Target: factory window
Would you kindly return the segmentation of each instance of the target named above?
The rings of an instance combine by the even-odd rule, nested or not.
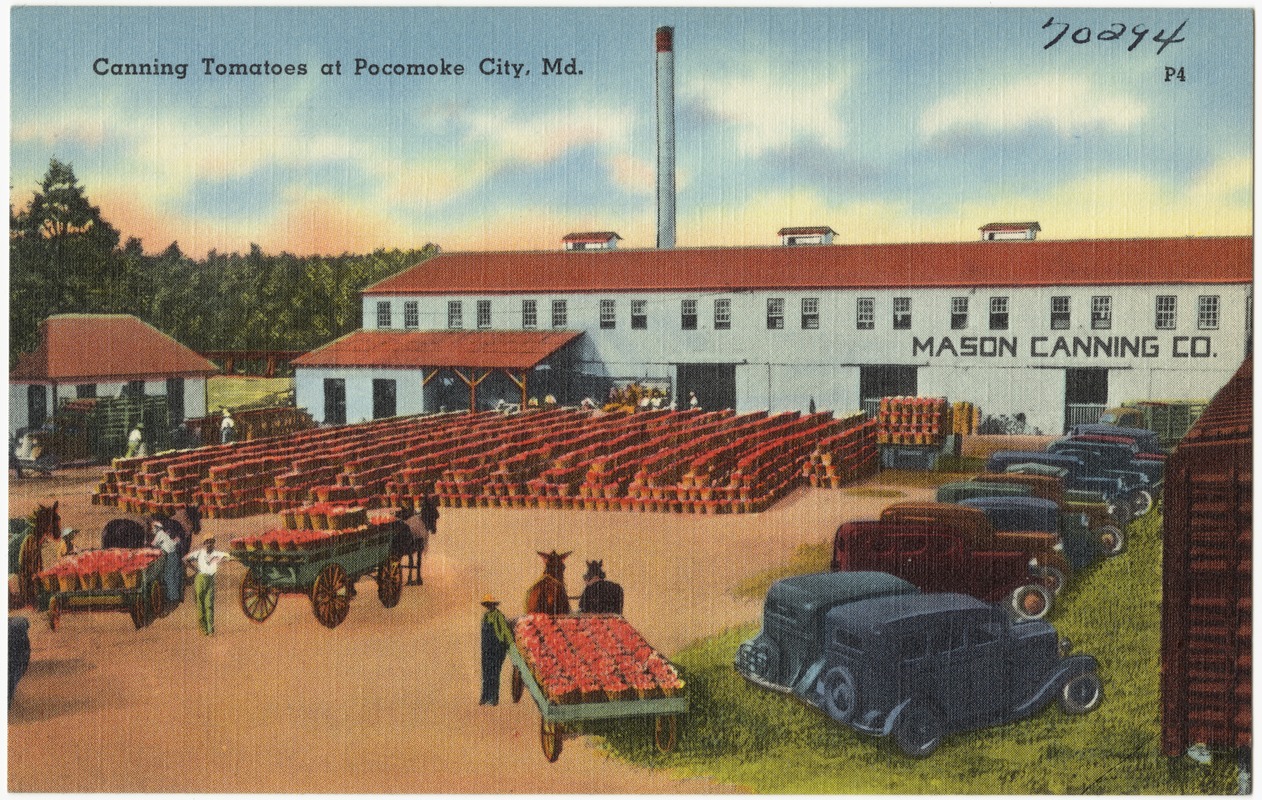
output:
[[[1008,297],[990,297],[990,311],[989,328],[992,330],[1007,330],[1009,326],[1009,308]]]
[[[954,330],[963,330],[967,328],[968,310],[968,297],[953,297],[951,300],[951,328]]]
[[[647,329],[647,300],[631,300],[631,329]]]
[[[1051,298],[1051,314],[1050,321],[1051,329],[1056,330],[1070,329],[1070,298],[1067,296],[1055,296]]]
[[[1155,314],[1155,327],[1160,330],[1171,330],[1176,328],[1176,297],[1169,295],[1160,295],[1156,297]]]
[[[716,299],[714,303],[714,330],[729,330],[731,327],[731,299]]]
[[[899,330],[911,329],[911,298],[907,297],[895,297],[893,300],[893,328]]]
[[[477,300],[477,327],[480,329],[487,329],[491,327],[491,300]]]
[[[874,298],[868,297],[857,298],[856,317],[856,328],[862,330],[872,330],[874,327],[874,320],[875,316],[874,307],[875,302]]]
[[[697,300],[681,300],[681,330],[697,330]]]
[[[1092,301],[1091,324],[1092,329],[1099,330],[1106,330],[1111,329],[1111,296],[1093,296]]]
[[[535,329],[538,323],[537,314],[537,300],[522,300],[522,328],[529,330]]]
[[[415,329],[419,327],[419,309],[417,301],[408,301],[404,303],[404,327],[410,329]]]
[[[450,329],[459,329],[463,327],[462,308],[462,301],[448,301],[448,316],[447,327]]]
[[[611,299],[600,299],[600,315],[599,324],[601,329],[615,329],[616,325],[616,311],[615,300]]]
[[[801,325],[802,329],[819,329],[819,299],[814,297],[809,297],[801,299]]]
[[[568,323],[567,316],[567,305],[565,300],[552,300],[552,327],[555,329],[561,329],[566,328]]]
[[[767,329],[784,329],[784,318],[785,305],[783,298],[768,298],[767,303]]]
[[[1198,301],[1198,329],[1205,330],[1216,330],[1219,326],[1219,295],[1199,296]]]
[[[388,301],[379,301],[376,306],[377,328],[382,329],[388,329],[392,327],[392,318],[391,303]]]

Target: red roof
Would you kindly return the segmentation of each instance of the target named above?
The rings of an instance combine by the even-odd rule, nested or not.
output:
[[[530,369],[583,334],[581,331],[565,332],[537,331],[422,331],[359,330],[299,357],[292,362],[295,367],[382,367],[405,368],[444,367],[472,367],[496,369]]]
[[[1041,231],[1040,223],[1036,222],[1001,222],[989,223],[980,227],[979,231],[987,232],[996,231],[1023,231],[1030,230]]]
[[[22,354],[10,374],[10,381],[30,383],[99,383],[181,376],[211,375],[220,370],[210,361],[134,316],[109,314],[65,314],[48,317],[40,326],[40,343],[34,352]]]
[[[786,227],[779,230],[777,234],[779,236],[823,235],[830,234],[837,234],[830,226],[815,226],[813,227]]]
[[[623,239],[615,232],[576,232],[568,234],[563,238],[562,242],[589,243],[601,243],[609,241],[612,239]]]
[[[585,251],[485,252],[441,254],[364,289],[366,295],[417,294],[569,293],[607,291],[675,291],[914,288],[1190,284],[1246,284],[1252,282],[1252,237],[1029,241],[1007,248],[984,242],[841,245],[813,248],[762,247]]]

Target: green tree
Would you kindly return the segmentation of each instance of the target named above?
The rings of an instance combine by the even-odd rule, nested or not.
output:
[[[117,298],[111,298],[111,287],[119,285],[119,270],[127,267],[116,252],[120,237],[118,231],[102,217],[99,208],[91,204],[71,165],[52,159],[47,172],[27,208],[10,214],[10,236],[11,364],[17,353],[33,349],[38,340],[38,323],[51,314],[79,311],[106,311]]]

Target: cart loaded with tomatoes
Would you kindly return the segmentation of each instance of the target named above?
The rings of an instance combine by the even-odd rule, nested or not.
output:
[[[259,535],[236,538],[230,542],[230,553],[248,569],[241,586],[240,604],[248,619],[261,624],[273,614],[282,593],[308,595],[318,622],[332,629],[346,619],[358,579],[368,574],[376,580],[378,598],[386,609],[395,607],[401,598],[403,578],[400,557],[410,543],[411,533],[391,515],[379,515],[369,520],[365,508],[319,504],[283,513],[284,526]]]
[[[513,639],[508,652],[513,665],[512,694],[515,703],[529,690],[541,713],[540,742],[547,761],[555,762],[560,754],[566,726],[580,721],[640,717],[652,717],[656,747],[664,754],[673,750],[677,740],[677,716],[688,711],[688,701],[678,669],[646,642],[643,636],[620,615],[563,615],[529,614],[513,620]]]
[[[147,625],[163,612],[165,593],[161,577],[168,556],[158,549],[146,547],[137,549],[123,548],[91,549],[65,556],[49,569],[39,572],[36,577],[40,594],[40,607],[46,607],[50,629],[57,630],[64,612],[114,610],[129,613],[137,630]]]

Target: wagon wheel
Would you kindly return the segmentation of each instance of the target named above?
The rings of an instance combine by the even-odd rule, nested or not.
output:
[[[514,703],[520,702],[524,691],[524,680],[518,667],[514,665],[512,669],[510,685],[511,687],[511,695]]]
[[[165,600],[165,591],[163,583],[159,579],[154,581],[149,585],[148,596],[148,616],[150,621],[160,616],[164,608]]]
[[[542,749],[546,759],[550,763],[556,762],[561,753],[564,730],[564,726],[559,723],[551,722],[541,718],[540,739]]]
[[[377,581],[378,596],[383,606],[388,609],[396,606],[400,601],[403,582],[401,562],[399,558],[393,557],[378,567]]]
[[[344,620],[348,613],[351,588],[346,571],[340,564],[330,563],[322,569],[316,579],[312,588],[312,596],[313,610],[320,623],[330,628],[335,628]]]
[[[278,604],[279,592],[276,588],[264,584],[258,580],[253,570],[249,570],[243,580],[240,591],[240,603],[243,611],[250,620],[257,623],[262,623],[273,613]]]
[[[56,631],[60,624],[61,610],[61,604],[59,598],[55,596],[50,599],[47,613],[48,615],[48,623],[51,630]]]
[[[654,740],[659,753],[668,754],[673,751],[677,743],[677,715],[659,715],[654,718]]]
[[[136,629],[142,628],[146,624],[147,606],[145,599],[138,594],[132,597],[129,607],[130,616]]]

